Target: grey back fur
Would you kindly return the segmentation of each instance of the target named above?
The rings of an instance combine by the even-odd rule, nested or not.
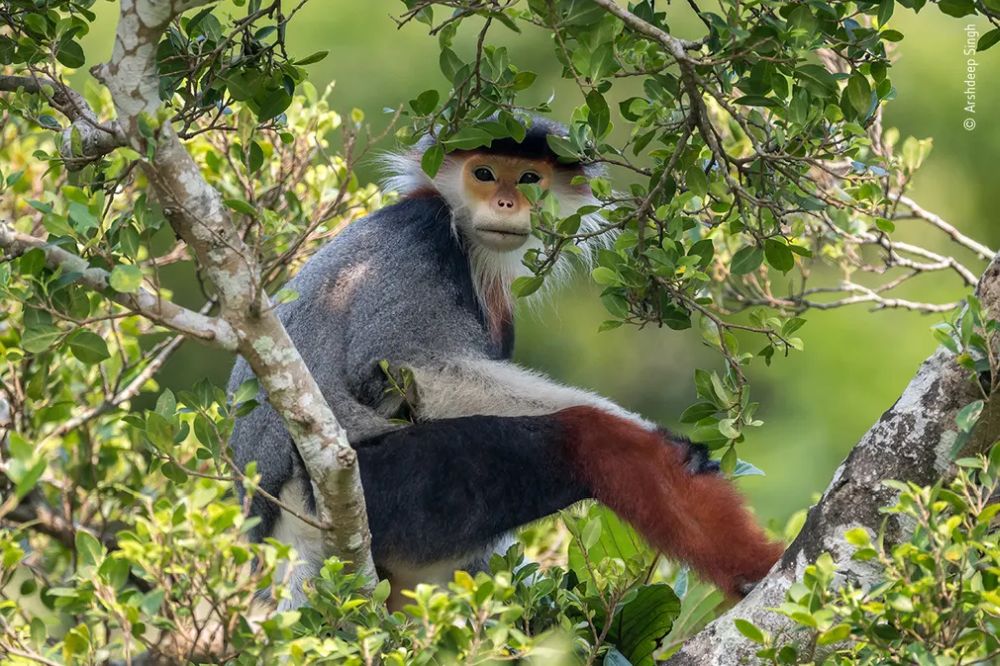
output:
[[[352,443],[394,427],[389,419],[401,402],[385,396],[387,381],[378,363],[384,359],[396,367],[409,364],[434,365],[458,358],[507,358],[510,344],[497,344],[489,335],[474,291],[465,248],[452,229],[450,211],[443,199],[433,196],[407,199],[350,225],[310,259],[288,286],[299,294],[297,300],[278,306],[278,314]],[[277,497],[284,485],[295,477],[308,485],[298,454],[277,412],[260,396],[261,406],[237,422],[231,440],[236,464],[243,470],[248,462],[256,460],[262,488]],[[280,511],[270,502],[256,495],[250,512],[262,518],[252,536],[259,539],[270,534]],[[240,357],[230,378],[230,391],[252,376],[250,366]]]

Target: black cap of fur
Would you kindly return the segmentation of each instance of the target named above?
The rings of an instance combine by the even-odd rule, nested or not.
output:
[[[532,116],[529,121],[530,125],[522,121],[522,125],[526,128],[524,139],[519,142],[511,137],[493,139],[490,146],[471,150],[485,150],[502,155],[550,161],[558,167],[582,172],[589,177],[601,176],[604,172],[600,165],[588,163],[559,156],[548,146],[547,136],[552,135],[566,137],[569,133],[568,128],[561,123],[539,116]],[[436,140],[427,135],[416,145],[421,154],[432,146]],[[495,122],[496,116],[486,119]]]
[[[548,159],[557,160],[565,166],[579,166],[579,162],[568,161],[563,158],[559,158],[551,149],[548,144],[547,138],[550,134],[560,136],[568,136],[568,129],[559,123],[539,117],[534,117],[530,126],[526,128],[525,138],[519,143],[510,137],[493,140],[490,146],[490,150],[498,154],[535,159]]]

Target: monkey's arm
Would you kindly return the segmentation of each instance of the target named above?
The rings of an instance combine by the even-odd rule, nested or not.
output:
[[[523,368],[510,361],[494,360],[482,358],[463,358],[441,362],[401,363],[412,370],[417,390],[416,417],[423,421],[474,415],[511,416],[530,416],[547,414],[570,407],[589,406],[611,415],[619,417],[650,430],[656,429],[656,425],[604,398],[588,391],[563,385],[540,374]]]
[[[373,553],[378,564],[415,565],[460,559],[490,546],[504,533],[589,497],[595,497],[631,523],[656,548],[688,563],[730,595],[737,595],[764,576],[783,550],[757,527],[732,484],[714,473],[699,473],[710,468],[696,448],[589,407],[576,407],[540,417],[469,417],[419,424],[363,441],[357,447],[373,539]]]

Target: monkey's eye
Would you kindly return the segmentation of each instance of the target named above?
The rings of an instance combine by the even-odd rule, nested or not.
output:
[[[518,182],[520,184],[531,184],[538,183],[541,179],[540,175],[532,171],[528,171],[522,174]]]
[[[478,180],[482,182],[490,182],[495,180],[495,177],[493,173],[489,168],[485,167],[477,167],[473,172],[474,177]]]

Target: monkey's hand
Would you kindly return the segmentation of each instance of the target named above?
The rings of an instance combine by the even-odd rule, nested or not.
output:
[[[686,438],[677,436],[663,428],[659,428],[659,432],[666,442],[680,450],[683,458],[685,467],[692,475],[703,474],[718,474],[721,470],[720,463],[710,457],[709,449],[705,445],[693,443]]]

